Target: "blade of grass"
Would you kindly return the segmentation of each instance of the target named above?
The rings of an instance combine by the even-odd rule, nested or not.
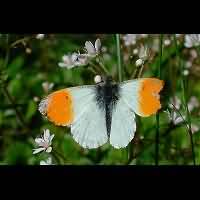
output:
[[[122,82],[122,66],[121,53],[120,38],[120,34],[116,34],[115,37],[116,35],[116,40],[117,54],[117,58],[118,74],[118,78],[119,82]],[[125,156],[128,161],[129,159],[129,144],[128,146],[125,150]]]
[[[156,115],[156,128],[155,143],[155,165],[158,165],[159,163],[159,141],[160,137],[159,139],[160,131],[160,122],[159,111]],[[158,77],[161,78],[161,64],[162,60],[163,48],[162,50],[163,46],[162,44],[163,42],[163,34],[160,34],[160,45],[159,43],[160,49],[159,62],[158,73]]]
[[[191,126],[191,119],[190,114],[187,103],[186,99],[185,84],[185,80],[183,76],[182,81],[182,85],[181,83],[182,87],[183,97],[184,106],[186,111],[186,115],[188,123],[188,128],[189,126],[188,132],[190,137],[191,149],[192,153],[193,165],[196,165],[195,155],[194,146],[192,131]]]
[[[120,40],[120,34],[116,34],[116,38],[117,48],[117,52],[118,66],[118,77],[120,83],[122,80],[122,68],[121,55]]]

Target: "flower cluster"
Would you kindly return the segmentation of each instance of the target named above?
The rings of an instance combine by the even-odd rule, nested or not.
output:
[[[100,53],[101,47],[101,43],[100,39],[97,39],[95,42],[94,46],[92,43],[93,42],[87,41],[85,43],[85,52],[84,54],[78,53],[73,53],[68,55],[64,55],[62,58],[62,62],[59,62],[58,64],[60,67],[70,69],[75,67],[84,66],[88,64],[90,60],[91,59],[99,55]]]
[[[33,154],[36,154],[41,152],[44,151],[48,153],[50,153],[52,150],[51,143],[54,136],[54,134],[52,135],[50,135],[50,133],[49,129],[45,129],[47,130],[44,130],[44,132],[43,136],[39,137],[36,138],[35,141],[38,147],[38,148],[33,149]]]
[[[186,48],[188,48],[195,47],[200,45],[200,34],[186,34],[185,37],[185,43],[184,44]]]
[[[139,51],[139,59],[135,61],[137,62],[135,63],[137,67],[144,65],[144,64],[147,60],[149,56],[149,49],[146,47],[142,46]]]
[[[148,34],[125,34],[122,38],[124,42],[124,45],[128,47],[128,46],[135,45],[138,39],[143,38],[149,37],[148,36]]]
[[[50,157],[48,158],[46,159],[48,160],[44,160],[40,161],[40,165],[52,165],[52,158]]]
[[[184,115],[181,116],[180,113],[177,112],[177,110],[180,111],[181,106],[181,102],[179,98],[176,95],[174,99],[171,98],[170,101],[169,107],[171,110],[164,111],[167,113],[170,120],[174,125],[177,125],[185,121],[186,120],[186,116]],[[187,105],[188,107],[189,112],[192,112],[194,109],[199,107],[199,102],[196,97],[192,96],[189,101]],[[194,133],[200,130],[200,127],[199,127],[195,124],[192,123],[191,126],[192,133]],[[174,108],[175,106],[175,110]],[[188,125],[187,126],[188,128]]]
[[[43,38],[44,40],[45,34],[37,34],[36,37],[36,39],[42,40]]]

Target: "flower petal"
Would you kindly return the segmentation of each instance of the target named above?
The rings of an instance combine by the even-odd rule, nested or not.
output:
[[[36,154],[40,152],[45,150],[45,148],[43,147],[41,148],[33,149],[33,154]]]
[[[35,140],[36,144],[41,145],[42,142],[43,144],[44,140],[41,138],[35,138]]]
[[[46,161],[46,163],[50,165],[51,163],[52,165],[52,158],[50,156]]]
[[[50,137],[49,142],[51,142],[54,137],[54,135],[53,133]]]
[[[47,130],[44,130],[44,139],[47,143],[48,142],[50,137],[50,133],[49,129],[45,129]]]
[[[95,45],[96,53],[99,53],[100,51],[101,46],[101,42],[99,38],[95,41]]]
[[[49,165],[44,161],[40,161],[40,165]]]
[[[52,151],[52,147],[48,147],[46,150],[47,153],[50,153]]]
[[[94,46],[93,45],[90,41],[86,41],[85,43],[85,47],[89,55],[90,54],[95,54],[96,51]]]

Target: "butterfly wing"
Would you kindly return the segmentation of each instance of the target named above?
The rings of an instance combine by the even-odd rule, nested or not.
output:
[[[71,126],[71,133],[76,142],[82,146],[86,148],[96,148],[106,143],[108,139],[107,136],[105,118],[105,111],[101,110],[97,107],[96,101],[96,97],[95,86],[91,85],[92,86],[84,86],[68,88],[66,89],[57,91],[51,94],[46,98],[39,103],[39,109],[42,114],[46,115],[48,119],[52,122],[57,125],[66,126]]]
[[[135,113],[141,116],[146,117],[156,113],[161,107],[159,99],[159,93],[163,86],[163,81],[153,78],[142,78],[124,82],[119,85],[120,89],[120,97],[115,106],[112,113],[112,121],[110,137],[110,144],[116,148],[121,148],[126,147],[133,138],[136,130]]]
[[[110,136],[110,143],[113,147],[118,148],[122,148],[127,146],[129,142],[133,139],[136,129],[135,115],[134,113],[123,100],[124,99],[120,98],[117,103],[112,113],[112,120]]]
[[[137,79],[121,83],[120,85],[121,91],[121,97],[126,103],[129,107],[131,109],[138,115],[143,117],[147,117],[154,114],[161,108],[159,92],[161,91],[164,85],[164,81],[154,78],[140,78],[142,79]]]

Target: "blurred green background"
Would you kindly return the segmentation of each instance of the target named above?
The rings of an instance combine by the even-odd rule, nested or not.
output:
[[[130,147],[118,150],[107,144],[98,149],[92,150],[83,149],[74,141],[70,134],[70,129],[63,127],[57,127],[45,119],[38,111],[38,104],[41,99],[53,91],[63,88],[87,84],[94,84],[94,79],[95,75],[87,67],[78,67],[69,70],[58,66],[58,63],[62,61],[62,55],[79,51],[83,52],[85,41],[91,41],[93,44],[97,38],[100,38],[102,45],[102,51],[101,56],[105,66],[116,81],[118,81],[117,54],[116,36],[113,34],[45,34],[43,39],[37,39],[36,34],[28,35],[6,34],[0,34],[0,135],[0,164],[7,164],[12,165],[19,164],[38,165],[41,160],[45,160],[49,157],[48,153],[44,152],[35,155],[31,154],[36,146],[34,139],[42,134],[44,129],[49,129],[55,136],[52,142],[53,150],[51,155],[53,164],[94,165],[92,164],[121,165],[129,164],[136,165],[155,165],[155,135],[158,128],[155,115],[147,118],[143,118],[137,117],[137,131]],[[147,46],[150,52],[144,66],[142,77],[158,77],[160,65],[161,79],[165,80],[165,87],[161,94],[161,98],[162,108],[159,113],[160,118],[159,125],[159,164],[175,165],[194,164],[194,158],[192,157],[191,138],[189,132],[185,123],[191,122],[192,126],[192,134],[196,164],[200,164],[200,129],[200,112],[198,101],[200,98],[200,65],[199,46],[188,48],[184,46],[185,39],[185,35],[164,34],[162,40],[160,35],[140,35],[131,43],[134,38],[129,37],[125,34],[121,34],[121,41],[122,73],[123,80],[131,80],[136,69],[135,61],[139,59],[139,52],[142,45]],[[179,113],[168,106],[171,99],[175,105],[178,97],[180,100],[180,106],[179,110],[186,120],[176,124],[175,120],[170,119],[166,111],[169,110],[171,114],[175,113],[180,118]],[[189,106],[193,106],[188,115],[184,102]],[[53,88],[48,89],[48,84],[52,84]],[[130,152],[133,156],[129,159]],[[55,156],[54,149],[57,153]],[[16,109],[18,113],[16,116]]]

